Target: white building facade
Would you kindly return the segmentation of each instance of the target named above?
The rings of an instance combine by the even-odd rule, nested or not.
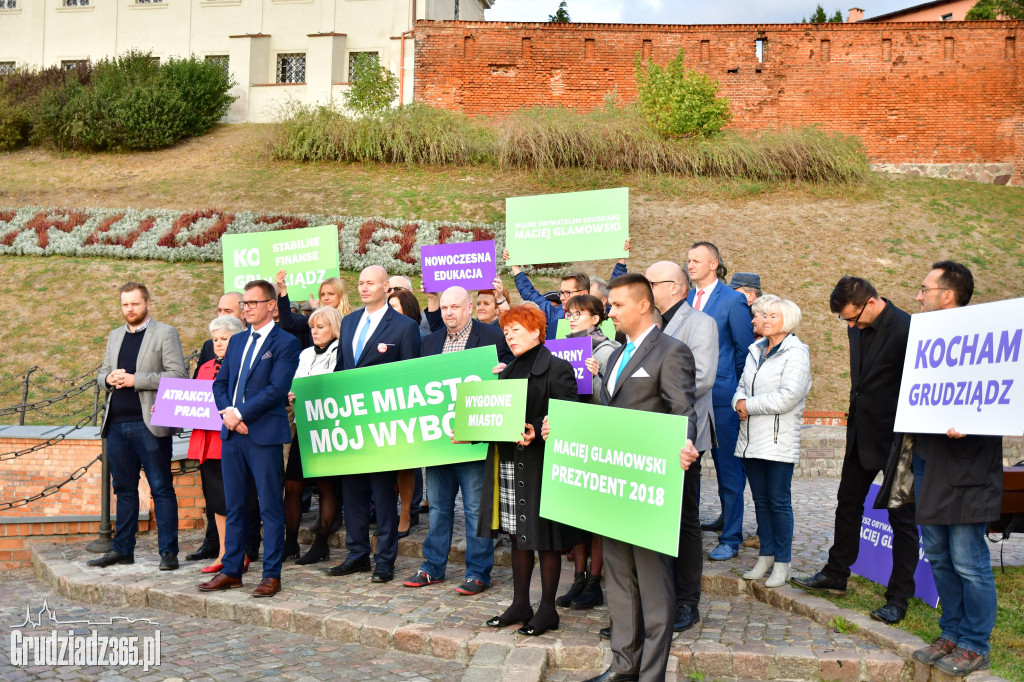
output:
[[[413,102],[414,26],[417,19],[481,21],[494,0],[0,0],[0,73],[19,67],[72,66],[78,62],[116,56],[133,49],[150,52],[158,59],[193,56],[224,64],[238,85],[230,93],[238,97],[227,115],[228,122],[264,122],[276,119],[289,103],[340,105],[355,54],[372,53],[400,79],[400,101]]]

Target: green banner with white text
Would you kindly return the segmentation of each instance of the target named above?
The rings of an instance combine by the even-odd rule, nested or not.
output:
[[[687,417],[557,400],[549,402],[550,433],[545,443],[540,516],[635,545],[673,556],[677,555],[684,472],[679,465],[680,450],[686,445]]]
[[[224,291],[242,291],[247,282],[258,279],[274,282],[277,271],[287,271],[285,280],[290,300],[300,302],[310,295],[318,296],[320,283],[328,278],[340,276],[337,224],[299,229],[224,235],[221,239]]]
[[[458,384],[465,382],[490,381],[498,379],[491,371],[498,363],[494,346],[468,350],[296,379],[292,383],[296,424],[304,474],[307,478],[405,469],[485,459],[488,444],[452,444],[450,440]]]

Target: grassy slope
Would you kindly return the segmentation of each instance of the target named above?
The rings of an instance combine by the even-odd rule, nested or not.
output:
[[[505,197],[626,185],[631,187],[631,231],[635,245],[630,269],[641,270],[657,259],[684,261],[689,243],[704,238],[720,244],[728,269],[761,272],[766,290],[796,300],[805,314],[799,334],[811,347],[815,383],[807,407],[818,409],[844,409],[846,402],[848,364],[844,326],[829,313],[826,300],[835,280],[845,272],[865,276],[900,307],[914,312],[916,288],[933,260],[951,257],[971,262],[978,280],[977,301],[1020,296],[1024,253],[1019,237],[1024,220],[1024,192],[1018,189],[934,180],[879,177],[857,186],[767,185],[742,181],[715,181],[565,170],[543,176],[519,170],[301,164],[269,161],[260,153],[267,126],[221,126],[210,135],[163,152],[60,157],[44,150],[26,150],[1,157],[6,182],[0,190],[0,206],[216,208],[457,220],[501,221]],[[1,258],[0,266],[0,339],[6,342],[2,372],[17,372],[34,363],[67,376],[97,363],[106,333],[117,321],[113,287],[130,277],[151,283],[159,317],[178,326],[188,347],[197,346],[220,287],[219,266],[82,259]],[[580,263],[580,268],[606,277],[612,262]]]

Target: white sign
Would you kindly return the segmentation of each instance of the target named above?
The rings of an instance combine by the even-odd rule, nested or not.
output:
[[[972,435],[1023,435],[1024,424],[1024,298],[1020,298],[979,305],[917,314],[912,316],[894,431],[906,433],[944,433],[951,427],[962,433]]]

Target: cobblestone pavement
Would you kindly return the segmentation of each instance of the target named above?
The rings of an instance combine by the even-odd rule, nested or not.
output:
[[[4,631],[0,648],[0,680],[83,680],[87,679],[202,680],[362,680],[375,679],[384,682],[417,682],[458,679],[467,667],[464,663],[390,650],[343,643],[264,628],[239,625],[211,619],[192,617],[149,608],[116,609],[102,605],[82,604],[60,595],[27,571],[5,573],[0,586],[0,625]],[[34,615],[45,601],[59,621],[80,620],[100,621],[118,615],[154,621],[155,625],[143,624],[98,625],[94,627],[100,635],[152,637],[156,629],[160,630],[161,661],[159,666],[150,668],[65,666],[11,667],[9,626],[24,622],[28,606]],[[49,633],[50,629],[44,625],[37,632]],[[78,626],[75,633],[90,631]]]

